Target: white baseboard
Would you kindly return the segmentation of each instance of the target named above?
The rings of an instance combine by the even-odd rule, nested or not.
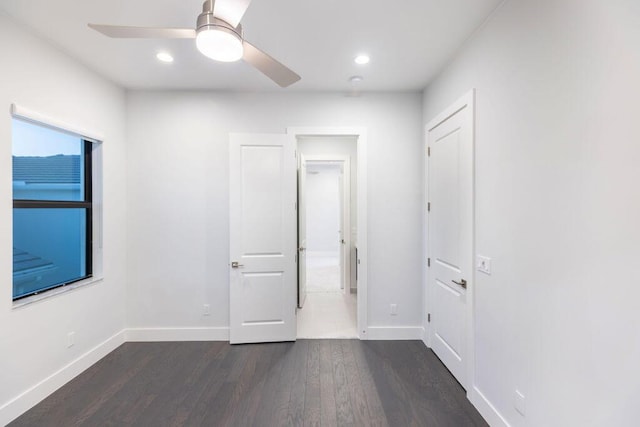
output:
[[[424,326],[426,327],[423,327],[422,340],[425,345],[425,346],[430,347],[429,342],[429,336],[428,334],[429,332],[427,328],[428,328],[428,326]]]
[[[489,425],[493,427],[510,427],[510,425],[484,395],[476,386],[473,386],[467,397]]]
[[[467,398],[478,411],[488,424],[493,427],[510,427],[510,425],[502,416],[499,412],[476,386],[473,386],[467,394]],[[422,339],[426,347],[429,348],[427,331],[424,328],[424,333]]]
[[[229,341],[229,327],[203,327],[201,328],[130,328],[125,330],[125,337],[127,342],[152,342],[175,341]]]
[[[367,335],[365,339],[370,340],[423,340],[424,328],[420,326],[392,327],[374,327],[367,327]]]
[[[124,331],[121,331],[96,346],[27,390],[14,398],[0,407],[0,425],[5,425],[21,415],[91,366],[125,342],[125,336]]]

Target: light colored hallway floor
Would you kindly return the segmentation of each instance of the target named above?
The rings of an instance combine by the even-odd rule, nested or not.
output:
[[[327,292],[308,293],[303,308],[298,310],[297,315],[297,338],[357,338],[356,307],[356,294],[347,293],[345,294],[341,291]]]
[[[319,256],[309,252],[307,255],[307,261],[306,265],[307,271],[307,292],[334,292],[340,290],[340,267],[338,253],[334,256]]]

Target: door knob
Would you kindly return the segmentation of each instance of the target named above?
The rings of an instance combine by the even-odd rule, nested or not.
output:
[[[232,269],[233,268],[237,268],[245,266],[243,264],[239,264],[237,261],[233,261],[231,264]]]
[[[307,249],[306,248],[302,246],[298,248],[299,252],[303,252]]]
[[[461,281],[459,282],[452,280],[452,282],[460,286],[465,289],[467,288],[467,281],[465,279],[461,279]]]

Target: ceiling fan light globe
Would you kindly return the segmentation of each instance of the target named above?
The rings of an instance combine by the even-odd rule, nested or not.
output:
[[[234,62],[240,60],[243,56],[243,44],[241,38],[233,32],[221,27],[207,27],[199,30],[196,37],[196,45],[199,51],[204,55],[214,60],[224,62]]]

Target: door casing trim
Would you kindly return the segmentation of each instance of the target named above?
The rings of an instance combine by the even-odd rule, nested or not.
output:
[[[368,323],[367,313],[368,308],[367,285],[368,276],[367,257],[367,174],[367,131],[366,127],[288,127],[287,134],[296,144],[298,137],[313,136],[352,137],[357,138],[357,238],[358,258],[356,266],[358,270],[357,299],[357,327],[359,339],[364,340],[368,339]]]

